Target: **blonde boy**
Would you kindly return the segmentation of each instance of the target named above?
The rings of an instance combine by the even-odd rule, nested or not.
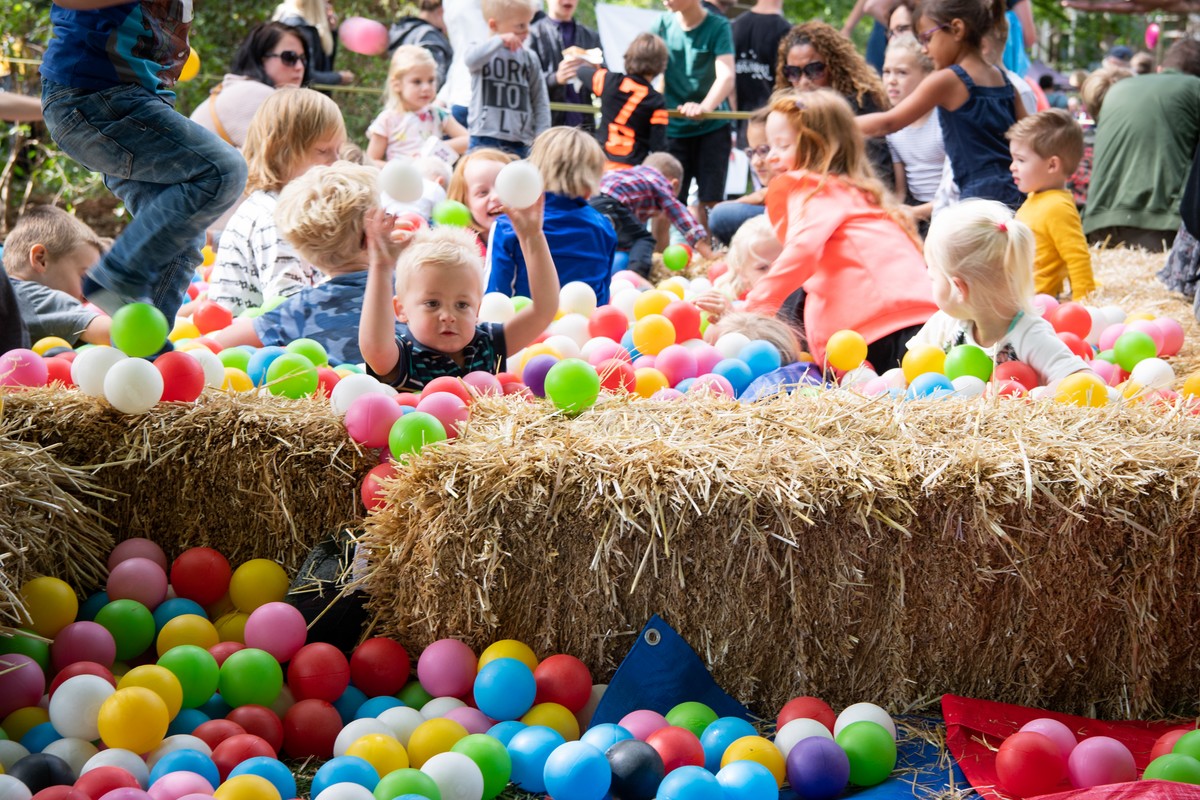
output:
[[[1036,292],[1058,296],[1064,292],[1064,278],[1069,282],[1071,295],[1078,301],[1096,288],[1090,257],[1080,218],[1072,194],[1064,187],[1081,160],[1084,146],[1082,130],[1067,111],[1052,109],[1025,117],[1008,130],[1012,160],[1010,168],[1019,190],[1029,195],[1015,217],[1033,229],[1036,241],[1034,275]]]

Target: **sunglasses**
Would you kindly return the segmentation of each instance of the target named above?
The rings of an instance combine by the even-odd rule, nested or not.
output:
[[[768,155],[771,149],[769,145],[764,144],[756,147],[746,147],[744,151],[746,155],[750,160],[759,159],[765,159]]]
[[[939,31],[947,29],[949,26],[945,24],[941,24],[917,35],[917,39],[922,46],[928,46],[930,43],[934,35]]]
[[[819,80],[825,73],[827,65],[823,62],[813,61],[802,67],[787,65],[783,66],[783,77],[790,82],[796,82],[800,80],[802,76],[806,77],[811,81]]]
[[[294,66],[298,63],[304,64],[306,61],[304,54],[288,50],[277,53],[268,53],[263,56],[263,60],[278,57],[284,65],[290,67]]]

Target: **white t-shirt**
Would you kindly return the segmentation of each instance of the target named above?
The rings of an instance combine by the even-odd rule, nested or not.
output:
[[[385,161],[389,161],[403,157],[417,158],[422,155],[422,150],[428,139],[441,140],[444,134],[443,127],[444,120],[449,116],[449,112],[443,109],[431,106],[419,111],[405,111],[397,109],[384,110],[376,117],[367,130],[368,135],[377,135],[383,137],[386,143]]]
[[[445,82],[438,95],[439,100],[449,105],[470,106],[472,81],[470,73],[463,59],[466,52],[473,46],[487,39],[491,35],[481,9],[481,0],[443,0],[443,12],[446,29],[454,54]]]
[[[923,203],[932,201],[940,183],[946,159],[946,155],[938,115],[935,110],[922,125],[913,124],[887,136],[887,142],[893,161],[904,164],[908,192],[918,201]]]

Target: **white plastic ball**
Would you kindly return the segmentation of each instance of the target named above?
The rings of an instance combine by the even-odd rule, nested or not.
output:
[[[1107,402],[1111,404],[1121,403],[1125,400],[1122,391],[1116,387],[1110,386],[1106,386]]]
[[[334,783],[326,788],[314,800],[375,800],[372,792],[360,784],[348,782]]]
[[[77,780],[88,760],[98,753],[98,748],[90,742],[79,738],[70,737],[53,741],[44,748],[41,752],[59,757],[68,764]]]
[[[11,769],[12,765],[29,754],[29,750],[17,742],[9,740],[0,740],[0,765],[6,772]]]
[[[737,358],[743,347],[750,343],[750,339],[742,333],[736,332],[733,332],[722,335],[715,344],[717,350],[723,358]]]
[[[520,374],[525,351],[525,348],[523,348],[505,359],[505,367],[504,371],[515,374]]]
[[[582,709],[575,714],[576,718],[580,725],[580,730],[585,730],[590,726],[591,720],[608,687],[608,684],[593,684],[589,698]]]
[[[602,347],[610,348],[614,346],[619,346],[619,344],[610,338],[603,336],[590,338],[583,346],[580,350],[579,357],[585,360],[589,360],[591,356],[596,349]]]
[[[885,371],[880,377],[884,382],[888,389],[898,389],[906,387],[907,381],[904,372],[902,368],[897,367]]]
[[[870,367],[863,365],[847,372],[843,375],[839,385],[844,388],[847,388],[863,384],[880,376]]]
[[[162,375],[151,362],[138,358],[128,358],[113,365],[106,375],[104,381],[104,394],[109,403],[120,412],[131,415],[144,413],[148,411],[161,400],[164,388],[164,381]]]
[[[410,158],[404,157],[389,161],[379,172],[379,188],[391,198],[400,203],[414,203],[422,198],[424,187],[424,183],[415,161]]]
[[[454,709],[464,707],[466,704],[458,698],[442,696],[444,697],[436,697],[427,702],[419,711],[426,720],[443,717],[450,711]]]
[[[481,800],[484,788],[484,780],[479,766],[465,754],[453,752],[443,752],[435,755],[423,764],[421,771],[433,779],[438,786],[442,800]]]
[[[959,398],[966,399],[978,397],[982,395],[986,388],[986,383],[981,379],[973,375],[963,375],[951,380],[955,390],[953,396]]]
[[[379,715],[377,719],[387,725],[397,740],[406,748],[414,730],[426,721],[419,710],[406,706],[401,706],[387,709]]]
[[[890,715],[881,707],[873,703],[863,702],[851,705],[842,711],[836,719],[833,732],[835,737],[839,735],[843,729],[856,722],[865,721],[875,722],[885,728],[895,739],[896,735],[895,724]]]
[[[1102,308],[1101,310],[1109,325],[1119,324],[1124,323],[1128,315],[1125,310],[1118,306],[1110,305]]]
[[[330,401],[333,411],[337,416],[342,417],[357,398],[370,393],[387,394],[385,385],[369,375],[356,373],[342,378],[334,387],[331,393]]]
[[[166,737],[161,744],[146,756],[146,762],[149,769],[153,770],[159,760],[168,754],[180,750],[195,750],[209,756],[213,755],[211,747],[203,740],[195,736],[187,734],[179,734]]]
[[[1085,338],[1088,343],[1094,346],[1098,345],[1100,337],[1103,332],[1110,324],[1103,309],[1087,307],[1092,323],[1089,333]]]
[[[204,346],[186,351],[188,355],[197,360],[203,369],[205,377],[205,383],[208,388],[219,389],[222,385],[225,377],[224,366],[217,355]]]
[[[1160,358],[1155,357],[1144,359],[1136,364],[1130,374],[1130,381],[1150,390],[1164,389],[1170,387],[1176,377],[1173,367],[1167,362]]]
[[[512,299],[503,293],[491,292],[484,295],[481,304],[478,317],[481,322],[497,323],[501,324],[509,322],[516,314]]]
[[[588,331],[588,319],[581,314],[569,313],[559,319],[552,322],[548,329],[551,335],[559,334],[567,336],[576,342],[580,347],[587,342],[590,337]]]
[[[635,320],[635,307],[638,299],[641,293],[635,287],[614,292],[610,299],[610,304],[619,309],[624,313],[632,324]]]
[[[637,291],[633,283],[624,278],[613,278],[610,284],[610,298],[622,291],[629,290]]]
[[[110,368],[117,363],[128,358],[124,353],[114,347],[94,347],[79,353],[71,365],[71,378],[81,392],[94,397],[104,397],[104,379]]]
[[[392,736],[392,729],[385,723],[376,718],[355,719],[342,728],[335,740],[333,751],[335,757],[345,755],[348,748],[361,737],[370,734],[380,734]]]
[[[813,719],[805,718],[798,718],[790,721],[777,731],[774,741],[775,745],[786,759],[792,748],[800,741],[812,737],[822,737],[832,739],[833,735],[825,725]]]
[[[1046,401],[1053,400],[1054,395],[1050,388],[1046,386],[1038,386],[1029,391],[1029,398],[1033,401]]]
[[[55,730],[64,737],[74,737],[90,741],[99,738],[98,719],[99,710],[104,701],[116,691],[114,686],[102,677],[84,674],[69,678],[60,685],[50,700],[48,710],[50,721]]]
[[[580,356],[581,352],[581,346],[572,338],[562,334],[555,334],[546,338],[543,343],[552,348],[564,358],[576,358]]]
[[[696,338],[698,339],[690,339],[683,342],[680,344],[690,351],[694,352],[709,346],[703,339]]]
[[[114,766],[126,770],[136,779],[143,790],[149,785],[149,769],[143,759],[137,754],[125,749],[112,748],[101,751],[88,760],[81,771],[81,774],[102,766]]]
[[[561,287],[559,305],[560,309],[564,314],[569,313],[581,314],[585,317],[590,317],[597,308],[597,298],[595,292],[590,285],[579,281],[572,281]]]
[[[497,196],[503,204],[513,209],[525,209],[535,204],[542,193],[544,184],[540,172],[532,163],[523,160],[509,163],[502,168],[496,177],[494,185]]]
[[[32,796],[31,792],[25,783],[7,774],[0,774],[0,800],[29,800]]]

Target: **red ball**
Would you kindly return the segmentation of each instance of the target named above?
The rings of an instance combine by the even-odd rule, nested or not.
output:
[[[209,648],[208,652],[213,656],[219,666],[223,665],[225,661],[230,655],[247,647],[242,643],[234,641],[228,642],[221,642]]]
[[[269,708],[259,705],[244,705],[233,709],[225,718],[239,725],[248,733],[259,737],[268,743],[277,755],[283,744],[283,727],[282,722],[276,713]]]
[[[588,668],[582,661],[573,656],[565,654],[557,654],[549,657],[539,663],[534,671],[537,689],[535,703],[553,702],[562,705],[573,713],[578,713],[587,703],[591,697],[592,677]]]
[[[601,387],[609,391],[629,393],[633,391],[636,385],[636,372],[630,363],[620,359],[613,358],[600,362],[596,368],[601,380]]]
[[[63,785],[58,785],[45,788],[32,796],[38,800],[91,800],[87,795],[71,786]]]
[[[622,310],[611,305],[604,305],[597,308],[589,319],[588,326],[588,334],[592,337],[606,337],[620,343],[630,324],[628,318]]]
[[[318,381],[318,390],[319,396],[326,398],[330,398],[333,389],[340,380],[340,376],[331,368],[327,367],[317,367]]]
[[[523,397],[527,400],[533,401],[534,396],[527,386],[518,381],[502,383],[502,387],[504,395],[515,395]]]
[[[192,321],[202,334],[212,333],[223,329],[231,324],[233,319],[232,312],[215,302],[206,299],[200,303],[193,314]]]
[[[1184,734],[1188,733],[1192,729],[1183,728],[1169,731],[1163,734],[1155,741],[1148,760],[1151,762],[1161,756],[1172,752],[1175,744]]]
[[[80,776],[73,787],[91,800],[97,800],[109,791],[121,788],[141,788],[137,778],[125,769],[114,766],[100,766],[92,769]]]
[[[193,402],[198,398],[205,385],[204,369],[198,360],[184,352],[176,351],[169,351],[158,356],[153,363],[162,376],[164,385],[162,400],[169,402]]]
[[[470,405],[473,399],[469,387],[459,378],[451,376],[440,376],[427,383],[421,392],[421,400],[436,392],[448,392],[456,395],[462,399],[465,404]]]
[[[1024,385],[1013,380],[1002,380],[992,384],[994,393],[998,396],[1015,397],[1023,397],[1029,393]]]
[[[77,661],[66,666],[57,673],[50,684],[48,694],[51,698],[59,686],[68,679],[81,675],[94,675],[103,678],[116,688],[116,679],[112,672],[106,667],[98,663],[90,661]]]
[[[283,719],[284,737],[283,751],[292,758],[309,758],[328,759],[332,757],[334,744],[343,724],[340,715],[334,706],[324,700],[306,699],[298,702],[288,709]]]
[[[275,758],[277,753],[266,740],[258,736],[246,733],[232,736],[221,742],[212,752],[212,758],[218,769],[222,782],[228,777],[230,771],[239,764],[249,759],[261,756]]]
[[[354,685],[370,697],[396,694],[409,681],[411,664],[410,659],[404,647],[395,640],[379,637],[368,640],[359,645],[352,654],[349,662],[351,678]]]
[[[703,767],[705,763],[705,753],[698,737],[688,729],[676,726],[666,726],[655,731],[647,736],[645,740],[662,758],[666,774],[682,766],[696,766]]]
[[[722,259],[711,264],[708,269],[706,275],[709,281],[714,281],[719,277],[727,272],[728,272],[728,264]]]
[[[994,369],[991,380],[997,382],[1005,380],[1015,381],[1020,384],[1028,391],[1039,386],[1039,380],[1036,371],[1026,363],[1017,361],[1008,361],[997,364]]]
[[[421,395],[419,394],[408,392],[402,392],[394,397],[398,405],[403,406],[411,407],[415,408],[421,399]]]
[[[1071,333],[1082,339],[1086,339],[1091,330],[1093,322],[1090,312],[1082,305],[1076,302],[1068,302],[1062,304],[1047,317],[1057,333]]]
[[[350,682],[350,666],[342,652],[332,645],[320,642],[315,642],[304,646],[294,655],[288,666],[287,680],[296,700],[318,699],[333,703],[344,693]]]
[[[211,338],[206,336],[202,336],[195,341],[203,345],[208,349],[215,354],[218,354],[223,351],[224,347]]]
[[[1089,344],[1080,337],[1073,333],[1067,332],[1061,332],[1057,334],[1059,339],[1075,354],[1086,361],[1091,361],[1095,356],[1095,352]]]
[[[496,374],[496,379],[502,386],[507,383],[520,383],[521,381],[519,376],[509,372],[501,372]]]
[[[682,300],[677,300],[668,304],[661,313],[671,321],[675,327],[677,344],[693,339],[701,338],[700,326],[701,322],[701,312],[696,306],[689,302]]]
[[[1066,777],[1066,762],[1057,744],[1045,735],[1030,731],[1014,733],[1002,743],[996,755],[996,769],[1000,788],[1019,797],[1025,797],[1049,793]]]
[[[175,591],[176,596],[192,600],[202,606],[209,606],[223,598],[228,589],[232,572],[231,566],[226,558],[216,550],[204,547],[195,547],[182,552],[172,563],[170,571],[170,582]]]
[[[229,738],[246,733],[245,729],[235,722],[225,719],[216,719],[203,723],[195,728],[191,734],[203,741],[213,750]]]
[[[48,374],[47,384],[59,383],[65,387],[73,387],[75,384],[71,376],[71,360],[59,356],[44,359]]]
[[[781,710],[777,718],[777,730],[781,729],[789,722],[795,719],[804,718],[813,719],[821,723],[832,733],[836,722],[836,715],[830,706],[824,701],[818,698],[810,696],[799,696],[788,701]]]
[[[187,288],[186,293],[190,300],[196,300],[199,295],[199,286],[195,283],[191,283]]]
[[[381,481],[395,474],[395,465],[391,462],[380,464],[368,471],[363,480],[360,493],[362,501],[368,511],[377,510],[386,505],[386,499],[381,492]]]

